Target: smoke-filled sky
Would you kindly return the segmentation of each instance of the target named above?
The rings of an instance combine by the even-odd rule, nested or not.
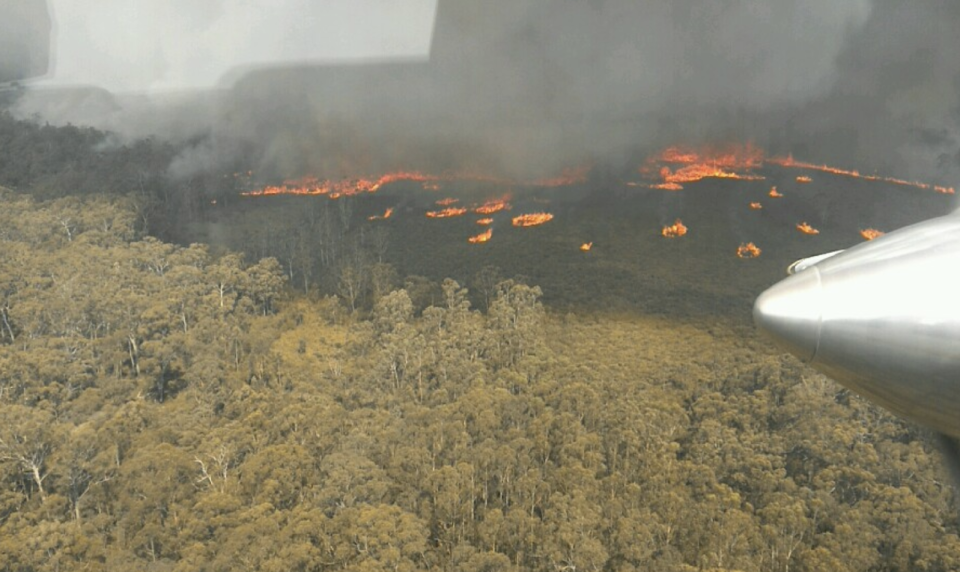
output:
[[[960,57],[954,33],[960,26],[960,4],[946,0],[904,3],[891,0],[722,0],[587,0],[438,0],[271,1],[108,0],[79,8],[67,0],[53,0],[57,58],[53,80],[93,84],[115,91],[147,91],[147,96],[112,98],[109,105],[91,103],[89,96],[52,97],[42,92],[21,101],[19,113],[45,115],[49,121],[89,122],[134,137],[152,133],[194,143],[171,168],[177,175],[232,166],[240,149],[261,173],[295,176],[311,170],[326,177],[398,168],[495,170],[507,174],[542,174],[585,161],[625,169],[658,145],[751,140],[771,151],[862,170],[956,185],[960,172]],[[168,89],[216,85],[222,91],[168,93]],[[429,63],[408,61],[429,51]],[[257,63],[247,74],[236,67]]]
[[[220,0],[99,0],[94,4],[65,0],[49,0],[56,31],[53,69],[46,83],[91,84],[113,91],[158,91],[211,88],[219,84],[227,73],[238,67],[276,64],[282,62],[340,62],[370,59],[428,57],[436,0],[250,0],[243,2]]]

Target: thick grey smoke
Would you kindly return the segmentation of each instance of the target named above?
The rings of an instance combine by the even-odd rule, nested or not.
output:
[[[7,82],[20,81],[45,74],[48,70],[51,23],[49,15],[43,2],[31,2],[20,0],[0,0],[0,85]]]
[[[870,17],[865,24],[851,31],[837,59],[838,74],[830,91],[799,106],[785,106],[764,119],[779,146],[792,148],[816,161],[840,157],[868,172],[894,173],[955,186],[960,182],[960,57],[956,35],[960,19],[960,4],[949,0],[907,3],[890,0],[876,0]]]
[[[645,152],[663,144],[750,140],[778,152],[792,151],[800,157],[954,184],[959,169],[960,62],[949,32],[960,23],[960,8],[946,1],[906,5],[886,0],[869,1],[729,0],[707,3],[691,0],[523,0],[484,2],[439,0],[429,62],[325,66],[297,65],[255,70],[241,76],[230,89],[206,94],[199,106],[182,96],[174,106],[154,96],[150,105],[121,99],[119,109],[99,113],[93,122],[135,137],[151,132],[193,143],[170,168],[176,175],[226,167],[242,152],[263,175],[291,176],[312,172],[326,176],[347,176],[398,168],[493,171],[508,175],[538,176],[590,161],[626,168]],[[19,111],[26,115],[52,108],[43,98],[25,98]],[[60,109],[58,120],[84,121]],[[206,14],[205,26],[218,28],[215,14]],[[182,17],[194,3],[180,3]]]

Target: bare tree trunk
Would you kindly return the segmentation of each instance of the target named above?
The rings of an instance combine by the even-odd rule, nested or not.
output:
[[[8,307],[0,308],[0,317],[2,317],[3,323],[7,332],[11,339],[11,342],[15,342],[15,336],[10,325],[8,317]]]

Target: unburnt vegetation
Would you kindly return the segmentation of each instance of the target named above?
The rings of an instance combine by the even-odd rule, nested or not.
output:
[[[329,253],[311,252],[310,276],[252,245],[245,254],[219,247],[173,244],[152,236],[163,201],[139,189],[35,199],[27,179],[16,191],[0,190],[0,570],[56,570],[799,570],[948,571],[960,567],[954,496],[939,458],[916,428],[900,422],[758,340],[742,311],[749,294],[736,295],[734,282],[714,298],[671,309],[692,274],[651,270],[649,302],[641,290],[612,311],[577,303],[552,303],[536,282],[476,258],[466,278],[444,279],[413,272],[388,248],[378,257],[372,226],[329,210]],[[729,300],[726,310],[696,311],[715,300]]]

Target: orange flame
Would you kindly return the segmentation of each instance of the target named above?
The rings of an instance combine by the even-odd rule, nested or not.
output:
[[[749,204],[749,208],[753,210],[761,210],[763,207],[761,203],[759,202],[752,202]]]
[[[869,228],[867,229],[862,229],[859,231],[862,238],[869,241],[884,235],[884,232],[878,230],[873,228]]]
[[[941,186],[891,177],[886,177],[875,175],[863,175],[857,170],[849,170],[832,167],[822,164],[809,163],[795,160],[791,155],[784,157],[775,157],[768,159],[768,162],[785,167],[813,170],[872,181],[879,181],[922,189],[933,189],[936,193],[947,194],[954,194],[955,190],[951,187]],[[811,182],[812,178],[805,176],[798,176],[797,182]]]
[[[819,230],[818,230],[805,222],[801,222],[796,225],[797,230],[805,234],[810,235],[815,235],[819,234]]]
[[[411,172],[401,171],[399,172],[389,173],[382,176],[369,188],[370,192],[374,192],[384,185],[400,181],[405,181],[431,182],[437,179],[436,176],[424,174],[419,172]]]
[[[761,255],[761,251],[752,241],[747,243],[742,243],[737,249],[737,256],[740,258],[755,258]]]
[[[466,214],[467,210],[466,208],[458,207],[451,207],[436,211],[429,211],[425,213],[428,218],[447,218],[459,216]]]
[[[593,245],[593,242],[586,242],[588,243],[584,243],[580,246],[580,250],[584,252],[587,252],[591,250]]]
[[[680,147],[669,147],[658,155],[650,158],[639,172],[650,177],[655,171],[663,182],[649,186],[656,189],[677,190],[682,189],[682,183],[696,182],[706,178],[720,178],[746,180],[764,180],[763,176],[744,172],[763,166],[763,152],[750,144],[745,145],[730,145],[724,148],[709,148],[701,151]],[[655,166],[664,163],[686,165],[675,170],[667,166],[661,166],[658,171]]]
[[[661,234],[667,238],[674,238],[683,236],[687,233],[688,229],[681,221],[680,219],[676,219],[673,225],[663,227]]]
[[[778,192],[777,187],[773,186],[770,191],[769,190],[768,196],[772,198],[782,198],[784,195]]]
[[[666,183],[653,184],[649,185],[649,188],[654,189],[677,191],[682,190],[683,186],[677,183],[673,182],[664,182]]]
[[[665,148],[654,160],[659,162],[676,163],[688,164],[695,163],[700,161],[700,154],[695,151],[677,146]]]
[[[331,180],[321,180],[313,176],[285,180],[281,185],[273,186],[267,186],[261,189],[241,193],[242,196],[306,195],[326,195],[333,199],[343,196],[350,196],[367,192],[376,192],[384,185],[402,180],[419,181],[425,181],[436,180],[435,176],[414,172],[401,171],[384,175],[375,180],[368,178],[343,179],[335,181]]]
[[[652,159],[656,162],[689,164],[704,163],[720,167],[735,169],[751,169],[761,167],[763,163],[764,155],[763,151],[749,143],[743,145],[731,144],[721,147],[709,147],[700,151],[685,147],[676,146],[667,148],[658,156]]]
[[[458,203],[460,199],[450,197],[446,198],[435,201],[435,205],[446,207]]]
[[[286,180],[280,185],[269,185],[259,189],[240,193],[243,196],[306,195],[324,195],[335,198],[369,192],[376,192],[385,185],[400,181],[413,181],[420,182],[423,188],[429,190],[438,190],[442,181],[472,180],[500,185],[519,184],[529,186],[554,187],[581,183],[585,181],[592,166],[586,166],[563,170],[559,176],[523,182],[510,180],[494,176],[465,172],[446,173],[441,175],[427,174],[415,171],[399,171],[385,174],[376,178],[363,177],[337,180],[322,179],[312,176]]]
[[[379,220],[384,220],[390,218],[393,213],[394,209],[391,207],[386,209],[383,215],[373,215],[368,217],[368,220],[372,221]]]
[[[538,213],[525,214],[513,218],[512,221],[513,226],[518,227],[528,227],[541,225],[553,219],[555,215],[548,213],[540,212]]]
[[[487,226],[491,225],[494,221],[494,219],[492,218],[481,218],[476,221],[476,224],[483,226]]]
[[[793,156],[765,157],[764,151],[749,144],[743,145],[730,145],[697,150],[687,147],[669,147],[657,155],[650,157],[638,171],[646,177],[661,178],[661,183],[648,186],[678,191],[682,183],[697,181],[707,177],[731,178],[758,180],[764,178],[748,172],[761,167],[766,163],[788,168],[795,168],[823,172],[871,181],[877,181],[923,189],[930,189],[942,194],[955,194],[955,188],[890,177],[875,175],[864,175],[856,170],[845,169],[795,160]],[[801,175],[795,178],[798,183],[810,183],[813,179],[807,175]],[[683,165],[675,170],[664,165]]]
[[[499,199],[492,199],[475,208],[473,212],[477,214],[490,215],[503,210],[508,210],[513,207],[507,202],[509,197],[504,197]]]
[[[672,172],[669,167],[663,167],[660,172],[661,177],[665,183],[687,183],[699,181],[705,178],[720,178],[744,180],[763,180],[764,176],[744,174],[739,174],[732,171],[728,171],[708,163],[698,163],[684,167]]]
[[[493,230],[492,228],[488,228],[485,232],[468,238],[468,242],[476,244],[477,243],[481,243],[489,241],[491,239]]]

